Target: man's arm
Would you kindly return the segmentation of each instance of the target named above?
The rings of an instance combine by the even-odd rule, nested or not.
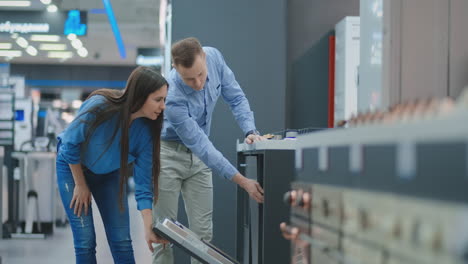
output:
[[[241,175],[237,169],[217,150],[204,132],[196,122],[191,118],[189,116],[187,104],[184,98],[179,98],[175,97],[167,101],[165,115],[177,134],[184,144],[186,146],[210,168],[226,178],[235,182],[247,191],[252,198],[260,202],[263,200],[263,191],[258,183],[252,180],[250,180]]]

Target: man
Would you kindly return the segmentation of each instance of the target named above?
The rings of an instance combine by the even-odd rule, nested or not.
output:
[[[255,127],[253,113],[243,92],[236,80],[233,73],[226,64],[221,54],[217,49],[209,47],[202,47],[198,40],[194,38],[188,38],[179,41],[173,45],[171,50],[173,67],[168,77],[169,89],[167,99],[161,145],[161,172],[159,182],[159,194],[157,203],[153,211],[155,221],[160,221],[166,218],[177,218],[178,201],[179,193],[182,192],[190,229],[206,241],[210,241],[212,237],[212,217],[213,199],[212,170],[234,182],[247,191],[249,195],[259,203],[263,203],[263,190],[257,182],[241,175],[235,167],[215,148],[209,139],[212,116],[215,105],[220,96],[228,103],[235,118],[246,136],[245,142],[249,144],[262,139]],[[169,264],[174,262],[171,248],[160,245],[156,245],[153,257],[153,263]],[[198,263],[193,258],[191,263]]]

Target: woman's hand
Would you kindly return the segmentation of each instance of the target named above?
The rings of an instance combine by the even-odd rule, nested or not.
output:
[[[150,209],[144,209],[140,211],[142,215],[144,227],[145,236],[145,240],[147,243],[149,249],[152,253],[154,251],[152,243],[163,243],[164,245],[169,242],[155,234],[152,229],[153,225],[152,214],[152,210]]]
[[[147,243],[149,249],[152,253],[154,250],[152,243],[163,243],[165,247],[165,244],[169,243],[168,241],[155,234],[151,229],[146,229],[145,234],[145,239]]]
[[[84,210],[85,215],[88,215],[88,210],[91,204],[91,193],[87,185],[83,184],[84,185],[75,185],[74,190],[73,196],[72,200],[70,204],[70,208],[74,208],[74,213],[79,217],[80,217],[83,210]]]

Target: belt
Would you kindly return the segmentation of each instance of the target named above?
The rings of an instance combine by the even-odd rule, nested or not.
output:
[[[167,141],[161,140],[161,145],[164,145],[168,147],[177,151],[183,151],[189,153],[191,153],[191,150],[188,148],[182,143],[181,143],[174,141]]]

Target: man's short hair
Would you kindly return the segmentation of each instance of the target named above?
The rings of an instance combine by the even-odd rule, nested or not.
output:
[[[189,38],[183,39],[173,44],[172,47],[171,52],[173,64],[176,66],[181,65],[185,68],[191,68],[195,60],[196,56],[202,54],[203,50],[199,40],[193,37]]]

